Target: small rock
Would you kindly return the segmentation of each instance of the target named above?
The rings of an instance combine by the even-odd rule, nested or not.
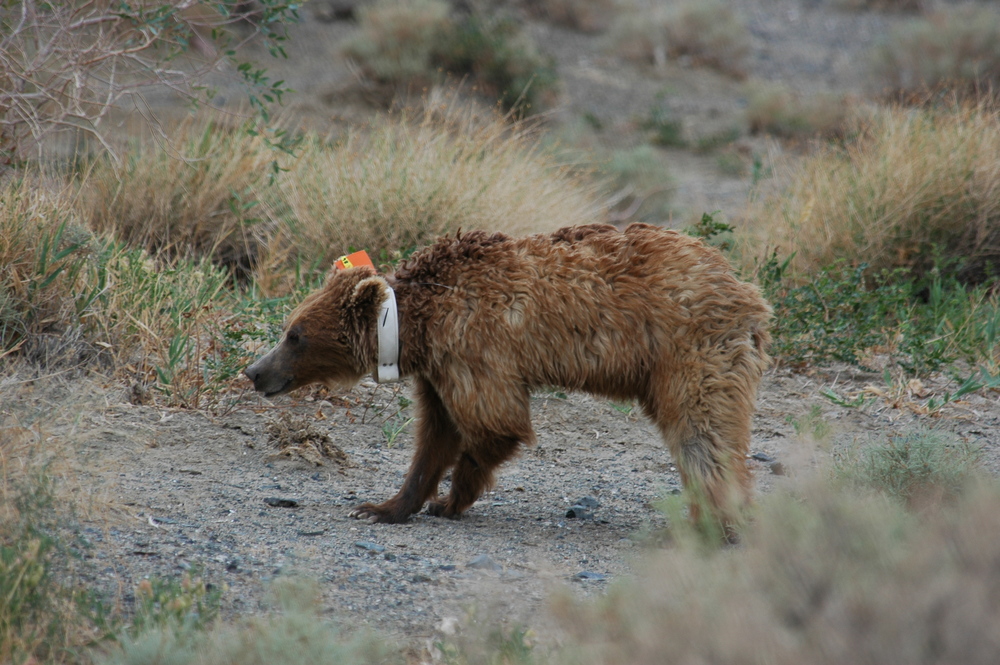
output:
[[[299,502],[294,499],[275,497],[264,497],[263,502],[272,507],[291,508],[299,507]]]
[[[355,543],[356,547],[363,549],[371,553],[375,554],[384,552],[385,547],[376,543],[371,542],[367,541],[359,541]]]
[[[455,571],[458,568],[453,564],[443,564],[438,566],[439,570],[447,572]]]
[[[573,505],[567,510],[565,517],[573,519],[592,520],[594,517],[593,511],[582,505]]]
[[[607,578],[607,576],[602,574],[589,571],[581,571],[574,576],[574,579],[578,580],[599,581],[605,581]]]
[[[465,565],[468,568],[484,570],[502,571],[502,566],[494,561],[487,554],[482,554],[475,557]]]
[[[386,552],[383,558],[387,561],[396,561],[397,558],[396,555],[392,553]]]
[[[229,572],[235,572],[239,569],[239,565],[238,560],[232,559],[226,563],[225,569]]]
[[[411,578],[413,582],[422,583],[428,583],[433,581],[433,578],[423,574],[418,573]]]
[[[599,508],[601,505],[599,501],[595,498],[591,496],[584,496],[577,500],[572,504],[575,506],[581,506],[593,510]]]
[[[326,531],[326,529],[317,529],[315,530],[300,530],[296,533],[300,536],[305,537],[313,537],[323,535]]]
[[[775,461],[769,464],[769,468],[772,474],[775,475],[784,476],[785,472],[784,468],[781,462]]]
[[[775,458],[765,453],[759,452],[751,454],[751,459],[753,459],[765,463],[771,463],[775,461]]]

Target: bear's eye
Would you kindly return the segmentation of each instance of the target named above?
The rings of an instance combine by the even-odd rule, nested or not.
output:
[[[295,344],[299,342],[300,338],[299,331],[295,328],[291,328],[286,333],[286,340],[291,343]]]

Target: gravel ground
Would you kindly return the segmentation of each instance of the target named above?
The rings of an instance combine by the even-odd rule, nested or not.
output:
[[[69,441],[76,453],[70,484],[76,488],[94,587],[128,604],[136,584],[145,576],[172,576],[199,569],[209,582],[227,585],[224,609],[229,615],[261,611],[268,581],[279,574],[301,574],[319,583],[327,612],[351,626],[368,626],[419,648],[451,617],[461,621],[478,610],[542,631],[547,622],[545,599],[560,585],[583,595],[601,593],[610,582],[629,574],[644,550],[661,545],[665,519],[651,504],[678,491],[679,476],[653,427],[629,407],[581,395],[538,394],[531,403],[539,443],[500,469],[497,486],[457,521],[418,515],[405,525],[374,525],[348,518],[349,508],[363,501],[387,499],[400,487],[411,453],[410,425],[393,437],[395,429],[409,420],[410,409],[398,406],[410,390],[366,383],[344,398],[281,398],[274,404],[249,396],[226,415],[128,405],[105,391],[105,407],[92,403],[76,416],[47,425],[45,436]],[[878,405],[861,410],[836,406],[818,394],[830,386],[841,394],[881,383],[881,378],[845,368],[809,376],[772,369],[762,387],[751,451],[764,461],[751,460],[760,494],[768,492],[791,475],[802,475],[832,451],[869,439],[873,433],[912,426],[918,417],[908,410]],[[1000,467],[1000,401],[995,393],[974,395],[928,422],[986,450],[986,465],[995,473]],[[818,442],[796,433],[795,422],[804,422],[814,407],[833,433]],[[290,455],[279,446],[298,433],[304,442]],[[949,384],[943,377],[925,386],[939,396]],[[581,499],[588,506],[580,518],[566,515]],[[310,444],[323,446],[328,456],[318,457]],[[67,399],[53,394],[50,404]]]

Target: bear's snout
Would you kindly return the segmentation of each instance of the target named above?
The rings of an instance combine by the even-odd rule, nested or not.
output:
[[[293,378],[287,371],[281,371],[275,367],[275,357],[280,345],[245,369],[244,374],[253,382],[255,390],[269,396],[276,395],[287,391]]]

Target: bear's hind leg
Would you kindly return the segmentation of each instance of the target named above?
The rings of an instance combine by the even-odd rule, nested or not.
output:
[[[736,531],[745,519],[745,511],[752,502],[752,476],[746,463],[750,442],[752,411],[740,400],[729,400],[723,395],[715,395],[713,399],[694,405],[689,404],[679,409],[659,407],[651,404],[646,406],[647,413],[656,423],[679,469],[684,487],[690,496],[690,518],[695,524],[704,527],[707,518],[731,540],[737,539]]]
[[[454,464],[461,449],[461,436],[433,386],[424,379],[416,379],[415,394],[418,410],[417,429],[415,439],[415,454],[402,488],[393,498],[381,504],[364,503],[351,510],[350,516],[375,522],[392,523],[401,523],[420,510],[428,499],[436,494],[438,486],[446,470]]]

